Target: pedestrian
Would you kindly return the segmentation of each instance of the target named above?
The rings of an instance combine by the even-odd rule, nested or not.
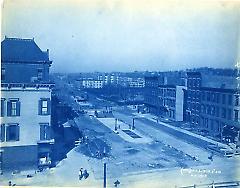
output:
[[[207,158],[212,161],[213,161],[213,152],[211,152],[211,155]]]
[[[117,187],[119,184],[120,186],[120,184],[119,180],[118,180],[114,182],[114,186]]]
[[[84,168],[80,168],[79,173],[79,179],[80,181],[83,177],[83,174],[82,169]]]
[[[87,179],[89,175],[89,174],[86,169],[85,169],[83,173],[84,178]]]

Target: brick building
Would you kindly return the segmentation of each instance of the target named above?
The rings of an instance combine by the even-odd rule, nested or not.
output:
[[[185,113],[184,120],[189,122],[196,128],[210,135],[218,138],[221,140],[228,140],[232,142],[237,135],[240,127],[239,120],[239,90],[237,90],[237,87],[228,87],[223,83],[227,80],[222,80],[219,86],[217,80],[210,86],[204,86],[203,79],[202,75],[198,72],[188,72],[187,75],[187,86],[186,109]],[[213,82],[210,79],[209,83]]]
[[[183,121],[184,107],[184,96],[186,88],[185,86],[168,85],[166,79],[166,78],[159,76],[155,76],[151,77],[145,77],[145,104],[148,108],[150,112],[163,117],[178,121]]]

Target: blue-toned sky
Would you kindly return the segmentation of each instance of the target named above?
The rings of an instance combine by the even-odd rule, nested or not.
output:
[[[211,0],[205,1],[201,0],[175,1],[144,0],[35,0],[5,0],[3,4],[2,25],[2,41],[5,35],[9,37],[34,38],[36,42],[42,50],[50,49],[50,56],[53,61],[52,72],[77,72],[100,71],[125,71],[144,70],[155,71],[175,70],[196,67],[208,66],[215,67],[231,67],[236,63],[238,55],[238,43],[240,43],[238,30],[240,21],[240,5],[239,1],[223,1]]]

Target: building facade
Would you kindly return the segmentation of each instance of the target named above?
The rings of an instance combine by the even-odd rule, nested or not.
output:
[[[184,118],[185,121],[190,122],[191,122],[193,126],[198,127],[199,125],[199,121],[200,103],[200,97],[201,79],[202,81],[201,74],[198,72],[188,72],[187,75],[187,83],[186,102],[185,100],[186,106],[186,110]]]
[[[227,140],[233,142],[238,133],[240,127],[239,114],[239,90],[236,88],[225,88],[226,86],[224,85],[212,87],[204,87],[202,81],[202,75],[198,72],[188,72],[187,75],[187,86],[188,84],[186,102],[185,120],[191,123],[191,125],[204,132],[221,140]]]
[[[155,114],[172,120],[189,122],[193,128],[205,134],[220,139],[218,140],[233,142],[239,133],[240,124],[239,105],[239,89],[233,85],[228,87],[226,84],[222,84],[221,78],[218,78],[220,82],[213,85],[211,80],[207,80],[198,72],[187,72],[184,82],[187,86],[173,85],[169,85],[167,80],[170,80],[160,76],[145,77],[145,94],[144,96],[145,104],[148,108],[150,112]],[[203,77],[208,84],[203,83]],[[207,86],[210,82],[212,86]]]
[[[2,60],[1,58],[2,71],[1,96],[1,107],[0,152],[0,165],[1,171],[29,169],[37,168],[42,165],[51,165],[51,148],[54,141],[51,137],[51,90],[54,85],[49,82],[49,68],[52,62],[49,60],[48,53],[44,52],[38,47],[33,39],[5,38],[1,45],[2,49]]]
[[[163,85],[160,85],[158,88],[158,101],[160,112],[160,114],[164,117],[168,118],[172,120],[179,121],[183,121],[184,107],[184,96],[186,88],[185,86],[164,85]]]
[[[224,139],[224,134],[223,136],[224,129],[231,129],[232,126],[237,127],[235,128],[239,127],[239,94],[236,90],[232,89],[214,88],[210,88],[202,87],[200,91],[201,93],[201,109],[199,113],[200,119],[200,127],[205,130],[211,134],[215,136],[219,136],[219,138]]]
[[[156,76],[148,76],[150,77],[145,77],[145,87],[144,98],[144,102],[148,109],[150,113],[159,114],[160,114],[160,109],[158,108],[159,104],[158,105],[159,101],[158,98],[157,93],[159,82],[159,78]]]
[[[183,121],[184,107],[184,101],[186,86],[167,85],[166,79],[163,77],[154,76],[152,77],[145,77],[145,93],[144,97],[145,101],[145,104],[148,108],[150,112],[160,116],[163,117],[173,120],[178,121]]]
[[[80,82],[81,87],[86,88],[91,88],[96,89],[103,88],[104,84],[104,81],[102,80],[89,79],[91,78],[87,79],[82,79]]]

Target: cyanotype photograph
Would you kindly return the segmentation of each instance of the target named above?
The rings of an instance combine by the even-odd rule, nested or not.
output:
[[[1,106],[0,129],[0,187],[69,187],[106,188],[240,188],[240,1],[233,0],[49,0],[2,0],[1,5]]]

